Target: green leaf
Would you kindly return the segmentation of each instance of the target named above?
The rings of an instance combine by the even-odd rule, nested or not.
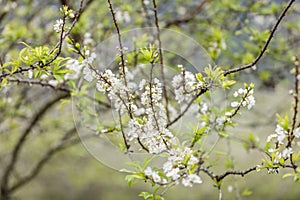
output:
[[[242,193],[242,196],[248,196],[252,195],[253,192],[248,189],[244,189]]]
[[[153,194],[151,194],[147,192],[141,192],[139,195],[139,196],[145,198],[143,199],[148,199],[153,197]]]
[[[204,82],[204,81],[203,77],[201,73],[196,73],[198,74],[195,74],[196,79],[200,82]]]
[[[125,180],[126,180],[129,186],[131,186],[137,178],[139,180],[144,180],[145,178],[145,176],[141,174],[131,174],[133,175],[129,175],[125,176]]]
[[[7,78],[3,78],[1,82],[1,88],[7,85],[8,81],[7,82]]]
[[[224,82],[223,80],[222,87],[225,89],[231,89],[229,88],[237,82],[233,80],[225,80]]]
[[[227,137],[229,136],[229,133],[225,131],[222,131],[218,132],[219,135],[226,138]]]

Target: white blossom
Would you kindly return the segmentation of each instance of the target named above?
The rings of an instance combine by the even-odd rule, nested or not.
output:
[[[119,10],[118,9],[115,13],[116,20],[122,22],[129,23],[131,20],[131,18],[128,11],[125,11],[123,12]]]
[[[153,181],[157,183],[161,182],[161,177],[159,176],[157,171],[153,171],[151,168],[151,167],[148,166],[144,171],[145,175],[151,178],[152,178]]]
[[[246,100],[248,104],[247,108],[248,108],[249,111],[255,104],[255,100],[253,96],[252,95],[248,97],[247,96]]]
[[[84,79],[89,82],[92,82],[95,76],[95,72],[90,69],[90,68],[86,66],[85,68],[84,66],[83,73],[84,75]]]
[[[233,190],[233,186],[231,185],[229,185],[227,189],[230,194]]]
[[[92,36],[90,32],[86,32],[84,35],[84,37],[83,44],[86,45],[90,45],[94,44],[94,41],[91,36]]]
[[[167,170],[166,176],[171,178],[173,180],[178,180],[176,179],[180,178],[180,169],[178,168],[171,168],[168,172]]]
[[[60,20],[56,20],[56,24],[53,25],[53,28],[55,32],[59,33],[61,31],[63,24],[64,23],[62,19],[58,19]]]
[[[182,184],[186,187],[192,187],[194,183],[199,184],[203,183],[202,182],[201,178],[197,175],[195,174],[189,174],[188,176],[182,179]]]
[[[233,95],[234,97],[238,97],[239,94],[236,90]]]
[[[203,103],[200,111],[201,111],[202,114],[205,114],[206,113],[208,109],[208,105],[205,103]]]
[[[28,72],[28,78],[31,79],[33,78],[33,72],[34,71],[30,70]]]
[[[289,158],[290,156],[293,152],[292,148],[290,147],[286,148],[282,151],[282,157],[285,159]]]
[[[197,81],[194,74],[188,71],[184,71],[182,64],[177,66],[182,69],[181,74],[174,76],[172,82],[172,86],[174,87],[175,97],[175,98],[179,104],[180,103],[186,100],[189,100],[197,89],[201,88],[203,85],[203,83],[199,81]]]
[[[148,0],[143,0],[143,1],[145,5],[149,5],[150,1]]]
[[[300,127],[295,129],[294,129],[293,133],[295,137],[296,138],[300,138]]]
[[[279,125],[278,124],[275,131],[277,135],[277,142],[278,140],[279,144],[283,144],[283,140],[285,139],[287,133],[288,132],[284,130],[283,127],[282,127]]]
[[[58,81],[56,80],[49,80],[48,83],[49,84],[55,87],[57,87],[58,83]]]
[[[273,138],[277,138],[278,135],[276,134],[272,134],[267,137],[267,142],[270,142]]]
[[[83,67],[83,65],[79,64],[78,60],[74,59],[69,59],[71,60],[68,60],[66,64],[66,68],[71,70],[74,72],[67,73],[65,74],[64,79],[67,80],[71,79],[75,79],[79,78],[81,71]]]
[[[239,105],[239,103],[235,101],[231,103],[231,107],[238,107]]]

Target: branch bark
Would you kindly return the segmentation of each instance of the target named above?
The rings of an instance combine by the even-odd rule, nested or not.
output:
[[[290,0],[290,1],[283,11],[281,13],[278,19],[273,27],[270,32],[270,34],[268,38],[257,56],[253,62],[245,65],[228,70],[224,72],[224,76],[241,71],[248,69],[256,65],[261,59],[265,53],[274,36],[274,35],[278,28],[280,23],[281,23],[287,12],[295,1],[296,0]]]
[[[33,115],[27,126],[21,134],[18,140],[13,149],[12,155],[8,165],[7,166],[4,170],[4,171],[1,182],[1,190],[0,197],[4,199],[8,199],[9,195],[9,179],[12,172],[13,171],[20,154],[22,148],[28,136],[32,129],[44,115],[45,113],[61,99],[69,97],[69,94],[64,94],[58,96],[44,104],[39,110],[38,112]]]

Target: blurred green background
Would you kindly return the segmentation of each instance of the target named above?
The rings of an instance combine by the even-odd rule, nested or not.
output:
[[[160,0],[158,4],[158,12],[161,26],[187,34],[205,48],[216,64],[225,69],[251,62],[259,51],[267,35],[268,31],[273,25],[287,1],[275,1],[219,0],[215,1],[175,0]],[[138,195],[141,191],[148,191],[152,188],[145,182],[128,187],[124,178],[126,174],[114,170],[98,161],[87,152],[81,143],[68,148],[54,155],[52,159],[46,164],[39,175],[14,193],[14,199],[56,199],[79,200],[84,199],[107,200],[122,199],[126,200],[141,199]],[[290,71],[293,66],[291,59],[292,55],[299,55],[300,29],[299,19],[300,5],[297,1],[276,34],[268,53],[259,63],[256,71],[250,70],[240,74],[236,77],[241,85],[245,82],[254,82],[256,86],[255,95],[257,104],[253,111],[244,113],[238,120],[239,126],[234,131],[237,138],[247,138],[251,132],[258,138],[260,147],[264,146],[267,136],[275,131],[276,123],[275,113],[285,113],[291,110],[291,99],[289,94],[293,81]],[[21,40],[33,46],[45,45],[54,46],[58,39],[53,29],[54,21],[60,18],[59,8],[64,2],[77,11],[79,1],[23,0],[19,1],[1,0],[0,5],[0,54],[1,62],[5,62],[16,56],[22,47]],[[12,150],[20,133],[26,126],[31,116],[42,106],[46,99],[50,99],[58,93],[48,88],[15,84],[0,90],[0,174],[6,166]],[[29,172],[36,161],[52,146],[60,139],[63,133],[70,129],[73,125],[72,106],[70,101],[63,104],[57,104],[51,108],[32,130],[21,153],[13,175],[15,180]],[[290,178],[282,179],[283,173],[275,174],[269,174],[265,171],[251,173],[245,177],[232,177],[225,179],[222,189],[224,199],[286,199],[295,200],[300,199],[300,183],[294,183]],[[84,12],[71,35],[82,43],[85,33],[89,32],[96,43],[104,40],[116,32],[105,0],[90,0]],[[120,14],[120,27],[122,31],[153,25],[152,7],[151,1],[144,2],[150,16],[151,22],[147,22],[144,9],[141,1],[117,0],[113,4]],[[204,183],[187,189],[176,185],[165,194],[165,199],[178,200],[185,199],[189,200],[218,199],[218,190],[213,186],[213,182],[204,174],[200,174]],[[231,146],[235,169],[245,169],[259,163],[264,154],[256,150],[247,150],[240,141],[231,140]],[[215,162],[222,166],[226,165],[226,157],[220,154],[215,156]],[[216,150],[228,151],[227,146],[227,140],[218,144]],[[222,171],[223,167],[213,169]],[[65,52],[65,56],[73,56]]]

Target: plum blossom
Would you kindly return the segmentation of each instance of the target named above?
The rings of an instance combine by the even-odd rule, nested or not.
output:
[[[58,33],[61,31],[64,21],[61,19],[57,20],[56,21],[56,22],[53,26],[54,31]]]
[[[59,86],[58,85],[58,81],[56,80],[49,80],[48,83],[49,84],[55,87]]]
[[[293,149],[290,147],[286,148],[282,151],[282,157],[285,159],[289,158],[292,153],[293,153]]]
[[[182,184],[186,187],[192,187],[194,183],[199,184],[203,183],[202,182],[201,178],[197,175],[195,174],[189,174],[188,176],[182,179]]]
[[[79,61],[75,59],[72,59],[68,60],[66,64],[66,68],[71,70],[74,72],[66,73],[64,77],[65,80],[76,79],[80,76],[81,71],[83,67],[83,65],[79,64]]]
[[[234,108],[239,106],[239,103],[235,101],[231,103],[231,107],[235,107]]]
[[[276,139],[276,140],[279,144],[283,144],[284,139],[285,139],[288,132],[285,130],[284,129],[282,126],[278,125],[276,127],[275,134],[272,134],[268,136],[267,141],[268,142],[269,142],[274,139]]]
[[[299,127],[295,129],[294,129],[293,133],[295,137],[296,138],[300,138],[300,127]]]
[[[83,71],[84,77],[85,80],[89,82],[92,82],[95,76],[95,72],[88,67],[84,67]]]
[[[140,86],[140,90],[144,89],[145,91],[142,93],[141,98],[141,103],[146,106],[148,105],[155,104],[156,104],[161,100],[162,96],[162,89],[160,81],[156,78],[154,78],[151,84],[148,84],[145,79],[142,80],[139,85]]]
[[[167,177],[171,178],[173,181],[177,181],[187,173],[192,171],[193,166],[197,165],[199,161],[198,158],[193,155],[193,151],[190,148],[186,147],[184,149],[180,148],[172,149],[169,152],[169,156],[167,161],[163,165],[163,170]],[[196,176],[189,176],[194,174],[190,174],[182,180],[182,183],[187,186],[188,185],[190,186],[191,183],[193,183],[194,179],[196,184],[200,180],[194,177]]]
[[[175,97],[175,98],[179,104],[180,103],[186,100],[189,100],[195,92],[195,91],[203,86],[203,83],[197,80],[194,74],[190,72],[185,70],[182,65],[178,65],[178,66],[181,70],[181,74],[174,76],[172,82],[172,86],[174,87]]]
[[[129,23],[131,20],[131,18],[128,11],[125,11],[123,12],[119,10],[117,10],[115,14],[116,19],[121,22]]]
[[[157,171],[152,170],[152,168],[148,166],[144,171],[145,175],[152,179],[155,183],[158,183],[162,181],[162,180]],[[164,181],[165,183],[165,180]]]
[[[234,92],[233,95],[236,98],[238,98],[240,95],[242,99],[239,101],[234,101],[231,103],[231,107],[235,108],[241,106],[246,107],[246,105],[248,110],[249,110],[256,104],[255,99],[253,95],[253,89],[251,86],[246,88],[245,89],[241,88]]]
[[[275,131],[277,135],[277,141],[280,143],[278,144],[283,144],[283,140],[285,139],[287,132],[282,126],[278,125],[277,126]]]
[[[86,45],[90,45],[94,44],[94,39],[93,41],[92,36],[90,32],[86,32],[84,35],[84,39],[83,44]]]

